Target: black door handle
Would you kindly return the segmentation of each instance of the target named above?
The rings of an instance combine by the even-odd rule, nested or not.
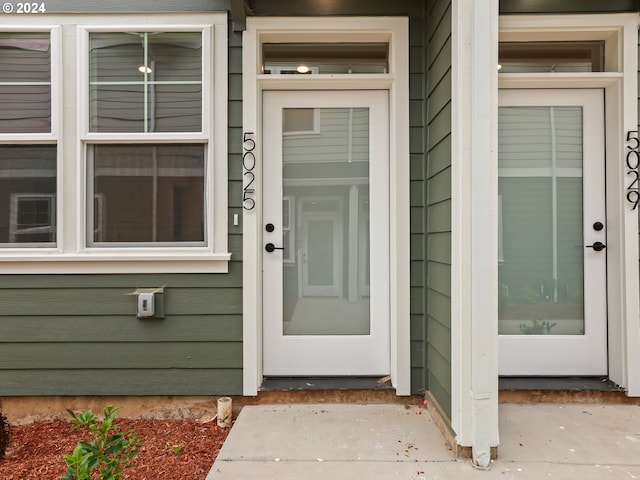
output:
[[[270,253],[275,251],[276,250],[284,250],[284,247],[277,247],[272,243],[267,243],[265,246],[265,250]]]
[[[588,245],[585,247],[589,248],[593,248],[595,252],[596,251],[601,251],[605,249],[606,247],[606,245],[601,242],[597,241],[592,245]]]

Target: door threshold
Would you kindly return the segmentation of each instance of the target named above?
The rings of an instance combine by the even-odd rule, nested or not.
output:
[[[341,377],[265,377],[259,391],[319,391],[332,390],[336,391],[363,390],[368,390],[385,391],[394,390],[389,377],[339,376]]]
[[[610,380],[606,377],[597,376],[599,377],[499,377],[499,391],[538,391],[543,390],[547,391],[594,392],[622,392],[624,389]]]

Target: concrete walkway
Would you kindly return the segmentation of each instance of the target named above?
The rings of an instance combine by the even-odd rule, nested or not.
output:
[[[466,460],[455,459],[427,411],[421,407],[396,405],[301,404],[248,406],[243,408],[206,480],[250,480],[254,479],[303,480],[407,479],[424,480],[494,479],[509,480],[565,479],[569,480],[640,479],[640,407],[633,405],[538,404],[532,405],[500,404],[500,423],[501,441],[498,458],[488,471],[477,470]]]

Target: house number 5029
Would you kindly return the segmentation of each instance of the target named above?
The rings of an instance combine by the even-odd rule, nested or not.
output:
[[[253,185],[255,181],[255,175],[254,171],[256,164],[255,150],[256,146],[253,132],[244,132],[243,137],[243,154],[242,158],[243,174],[243,196],[242,201],[244,210],[253,210],[255,207],[255,199],[253,196],[255,189]]]
[[[632,204],[633,211],[637,208],[640,201],[640,177],[639,173],[640,157],[640,141],[638,137],[638,130],[634,131],[628,131],[626,137],[626,152],[625,159],[627,174],[632,177],[631,181],[627,184],[626,191],[626,197],[628,202]]]

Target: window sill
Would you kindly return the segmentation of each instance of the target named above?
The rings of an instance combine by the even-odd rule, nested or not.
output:
[[[0,255],[0,273],[5,274],[105,274],[184,273],[228,273],[228,265],[231,257],[231,253],[206,253],[196,252],[152,253],[146,252],[91,253],[79,254],[63,254],[53,253],[49,255],[42,253],[36,255],[25,252],[14,252],[10,256],[5,253]]]

